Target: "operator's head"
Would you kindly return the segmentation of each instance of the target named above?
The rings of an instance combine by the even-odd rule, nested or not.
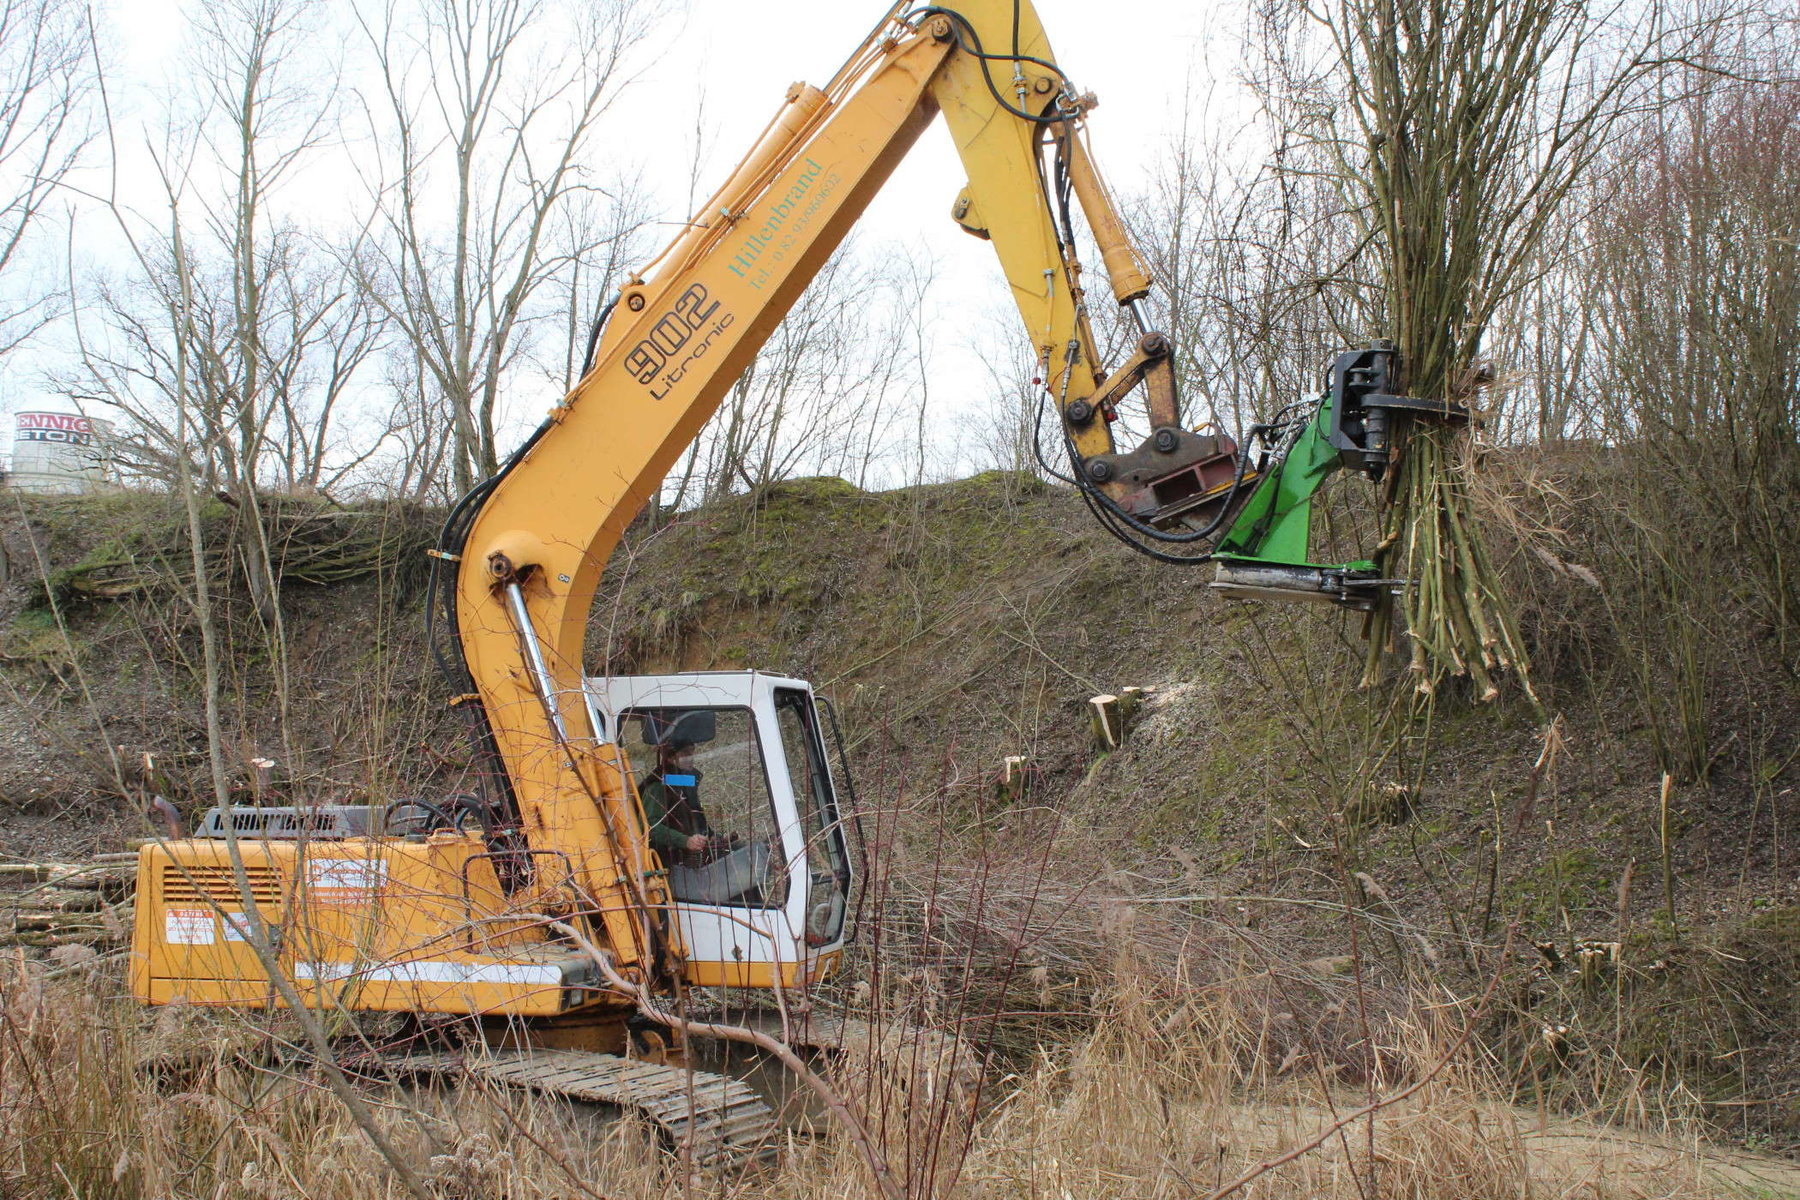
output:
[[[666,714],[646,724],[646,731],[656,746],[659,762],[666,767],[676,767],[684,770],[691,766],[694,750],[699,743],[712,740],[716,733],[716,719],[713,711],[701,709],[681,711]]]

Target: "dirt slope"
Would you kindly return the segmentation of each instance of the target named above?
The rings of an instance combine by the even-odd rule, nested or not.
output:
[[[906,815],[905,831],[1011,853],[1053,828],[1049,873],[1073,888],[1179,897],[1320,959],[1346,953],[1343,902],[1379,921],[1369,982],[1394,989],[1488,970],[1511,929],[1517,954],[1491,1037],[1543,1097],[1574,1105],[1613,1103],[1623,1077],[1664,1093],[1677,1081],[1724,1131],[1760,1146],[1800,1146],[1800,1057],[1794,1053],[1800,949],[1794,786],[1800,701],[1790,653],[1764,623],[1708,620],[1703,685],[1679,705],[1686,660],[1636,581],[1630,548],[1584,499],[1606,464],[1539,460],[1501,472],[1546,556],[1498,531],[1557,736],[1546,754],[1542,716],[1518,695],[1478,708],[1452,687],[1421,708],[1403,685],[1358,692],[1364,652],[1354,616],[1222,602],[1205,588],[1206,572],[1163,567],[1127,552],[1086,521],[1075,498],[1030,479],[1001,474],[905,492],[866,494],[835,480],[801,480],[636,531],[616,558],[594,617],[591,669],[629,672],[752,666],[808,677],[838,701],[867,806]],[[26,856],[110,847],[133,831],[132,796],[151,786],[188,807],[204,804],[204,726],[179,516],[165,498],[131,496],[95,501],[21,501],[0,524],[9,566],[0,601],[0,852]],[[247,797],[260,787],[250,760],[275,759],[274,793],[308,799],[402,795],[467,786],[469,763],[423,640],[418,569],[431,515],[372,508],[353,515],[288,514],[302,532],[275,622],[226,556],[216,562],[230,666],[223,697],[233,779]],[[1130,684],[1157,689],[1124,749],[1102,757],[1088,743],[1085,700]],[[1660,781],[1676,738],[1705,730],[1703,775],[1676,775],[1665,840]],[[1028,755],[1035,781],[1024,799],[995,798],[1002,756]],[[1078,995],[1087,962],[1045,955],[1045,993]],[[215,505],[208,539],[227,544],[244,515]],[[375,562],[359,557],[369,529],[384,530]],[[317,564],[339,553],[349,564],[336,578]]]

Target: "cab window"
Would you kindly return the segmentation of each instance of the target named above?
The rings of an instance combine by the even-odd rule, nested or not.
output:
[[[741,708],[639,708],[626,710],[619,718],[620,732],[629,747],[653,845],[663,859],[676,899],[692,903],[755,907],[782,907],[787,896],[787,874],[760,741],[751,711]],[[687,841],[697,834],[706,841],[703,849],[691,849]]]

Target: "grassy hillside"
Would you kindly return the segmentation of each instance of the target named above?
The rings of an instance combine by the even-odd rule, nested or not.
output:
[[[868,916],[925,980],[968,1011],[1016,1013],[997,1027],[1010,1055],[1092,1026],[1125,959],[1163,993],[1228,983],[1275,1017],[1249,1051],[1276,1064],[1308,1056],[1351,1083],[1391,1069],[1357,1009],[1402,1012],[1413,997],[1497,984],[1479,1032],[1524,1100],[1589,1111],[1699,1117],[1728,1138],[1800,1149],[1800,987],[1795,631],[1754,555],[1715,522],[1680,521],[1681,560],[1655,556],[1663,530],[1621,501],[1625,460],[1593,451],[1497,461],[1488,476],[1509,520],[1493,530],[1531,644],[1545,715],[1515,690],[1482,707],[1454,688],[1420,699],[1405,680],[1359,692],[1364,649],[1355,615],[1220,601],[1193,572],[1134,557],[1087,522],[1073,496],[1005,474],[875,495],[834,480],[801,480],[635,530],[616,558],[594,615],[590,669],[620,673],[751,666],[808,677],[839,704],[870,823],[888,865]],[[124,495],[95,501],[20,500],[1,529],[9,570],[0,607],[0,851],[25,856],[112,848],[136,829],[129,796],[150,785],[189,808],[206,804],[196,642],[179,514],[166,498]],[[275,759],[274,792],[309,800],[456,790],[469,764],[423,642],[419,569],[432,515],[384,507],[348,512],[286,502],[281,604],[259,603],[223,549],[210,567],[227,600],[231,672],[225,686],[234,775],[247,796],[260,787],[250,760]],[[1087,736],[1086,699],[1131,684],[1155,689],[1123,749],[1101,756]],[[1004,756],[1029,758],[1030,788],[1004,797],[995,786]],[[218,505],[207,514],[209,544],[227,548],[241,512]]]

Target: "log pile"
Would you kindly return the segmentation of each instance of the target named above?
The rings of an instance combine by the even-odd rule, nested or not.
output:
[[[436,523],[426,509],[396,501],[345,507],[308,497],[263,497],[256,518],[240,503],[208,506],[205,514],[208,575],[222,581],[239,571],[248,548],[242,522],[260,519],[271,571],[279,582],[328,586],[389,572],[397,585],[407,589],[422,583],[427,561],[423,555],[436,533]],[[50,572],[45,586],[61,602],[120,600],[142,595],[181,593],[192,588],[192,569],[185,550],[171,550],[184,544],[186,534],[180,513],[147,513],[140,525],[89,551],[83,559]]]
[[[137,853],[100,854],[90,863],[34,862],[0,863],[0,945],[45,948],[76,944],[102,949],[122,947],[130,940],[135,913],[134,894]]]

